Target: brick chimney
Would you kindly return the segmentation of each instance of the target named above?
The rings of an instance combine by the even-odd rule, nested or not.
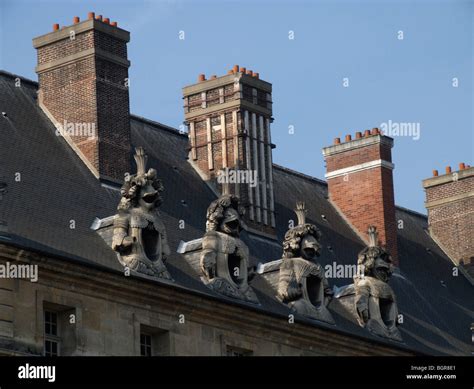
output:
[[[337,137],[332,146],[323,148],[323,153],[326,163],[329,198],[332,203],[364,240],[368,240],[367,230],[370,225],[376,226],[379,233],[379,244],[384,245],[393,258],[394,264],[398,264],[397,235],[392,171],[394,167],[391,156],[391,149],[393,145],[393,139],[382,134],[378,128],[356,133],[354,139],[350,135],[346,135],[344,143]]]
[[[460,162],[458,171],[452,171],[450,166],[446,167],[445,174],[439,175],[437,170],[433,170],[433,177],[424,180],[423,184],[426,194],[426,206],[428,213],[428,222],[430,234],[450,258],[457,264],[464,264],[469,273],[474,277],[474,168]]]
[[[185,119],[189,129],[190,147],[190,160],[203,178],[214,186],[219,192],[223,190],[223,177],[229,177],[225,191],[238,195],[246,209],[246,225],[256,231],[275,236],[275,220],[272,163],[272,150],[274,146],[271,142],[270,124],[272,120],[272,85],[259,78],[259,74],[236,65],[225,75],[220,77],[212,76],[207,80],[204,74],[199,75],[197,83],[183,88]],[[257,180],[253,183],[249,182],[249,172]],[[232,177],[239,177],[236,183]]]
[[[72,25],[60,28],[58,24],[53,25],[53,31],[33,39],[33,44],[37,51],[38,64],[36,70],[39,80],[39,103],[42,109],[58,128],[57,135],[60,132],[97,178],[114,181],[122,181],[124,173],[130,171],[130,131],[128,77],[127,41],[129,43],[129,32],[117,27],[117,23],[90,12],[87,19],[81,22],[79,17],[74,17]]]

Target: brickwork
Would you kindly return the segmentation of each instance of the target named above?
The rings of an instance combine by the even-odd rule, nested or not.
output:
[[[77,25],[79,32],[72,36],[68,34],[64,35],[61,30],[53,32],[58,38],[43,43],[36,43],[39,69],[38,68],[41,102],[60,125],[69,124],[82,126],[90,130],[89,132],[67,131],[68,135],[79,150],[100,176],[121,181],[125,172],[130,172],[130,127],[129,92],[126,83],[128,78],[127,53],[126,41],[96,28],[90,20]],[[74,55],[72,60],[62,63],[61,60]],[[102,52],[109,56],[118,60],[100,56]],[[90,28],[84,28],[84,23],[89,23]]]
[[[430,232],[440,244],[453,261],[464,264],[468,268],[472,270],[474,263],[474,168],[467,168],[445,175],[425,180],[424,185],[426,193],[426,204],[428,211],[429,228]]]
[[[242,71],[235,71],[232,77],[213,77],[209,80],[201,79],[198,84],[184,88],[185,114],[193,116],[187,120],[190,127],[190,140],[191,154],[197,166],[209,181],[214,181],[220,171],[224,168],[257,171],[258,188],[250,187],[247,182],[229,186],[230,191],[239,195],[242,203],[246,208],[246,223],[256,230],[274,235],[274,215],[273,196],[269,193],[273,190],[272,181],[271,153],[268,123],[271,119],[271,109],[268,108],[271,103],[271,84],[253,80],[259,79]],[[225,136],[224,134],[220,116],[225,115]],[[223,155],[225,146],[227,152],[225,165]],[[267,89],[259,89],[259,82]],[[233,107],[222,106],[234,102]],[[188,94],[185,88],[193,88]],[[210,129],[208,129],[208,119],[210,119]],[[221,190],[221,185],[216,186]]]
[[[355,229],[368,240],[367,230],[370,225],[376,226],[379,234],[379,242],[386,247],[392,256],[394,263],[398,265],[397,232],[392,169],[391,168],[391,150],[392,144],[391,139],[377,134],[349,141],[343,144],[328,147],[324,149],[327,170],[328,186],[330,200],[335,204]],[[331,174],[342,169],[350,169],[339,174],[331,175]],[[364,164],[373,164],[364,167]],[[381,160],[385,162],[376,163]]]

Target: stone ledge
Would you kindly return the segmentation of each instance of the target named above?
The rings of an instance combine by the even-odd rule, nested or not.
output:
[[[372,145],[379,144],[385,145],[391,148],[393,147],[393,139],[389,137],[381,135],[371,135],[370,137],[352,140],[344,143],[339,144],[326,147],[323,148],[322,153],[324,157],[330,156],[336,154],[342,153],[347,151]]]
[[[446,184],[444,183],[459,181],[460,179],[464,179],[469,177],[474,176],[474,166],[466,169],[457,171],[447,174],[435,177],[433,177],[423,180],[423,188],[427,188],[439,185]]]
[[[114,26],[112,26],[101,21],[95,20],[86,20],[84,21],[64,28],[60,30],[51,32],[40,36],[33,39],[33,47],[36,49],[50,44],[65,39],[69,39],[70,33],[79,34],[93,29],[105,33],[125,42],[130,42],[130,33],[127,31]]]

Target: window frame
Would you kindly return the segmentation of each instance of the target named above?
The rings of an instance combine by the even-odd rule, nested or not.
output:
[[[60,349],[61,351],[61,335],[60,337],[61,331],[60,326],[59,313],[54,310],[46,308],[47,309],[43,309],[43,333],[44,337],[43,348],[43,355],[49,357],[61,356]],[[47,350],[46,345],[49,341],[51,345],[56,343],[56,354],[52,354],[52,346],[49,352],[45,351]],[[51,333],[47,333],[46,327],[48,323],[51,329],[52,324],[56,327],[56,334]],[[55,316],[55,322],[51,321],[46,319],[47,314]]]

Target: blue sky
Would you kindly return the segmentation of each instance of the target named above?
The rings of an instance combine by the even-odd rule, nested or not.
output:
[[[52,30],[52,24],[71,25],[73,16],[84,18],[92,11],[119,22],[119,26],[131,32],[129,47],[132,113],[176,127],[183,122],[181,87],[196,82],[199,73],[223,75],[236,63],[260,73],[261,78],[273,84],[274,118],[272,132],[275,163],[324,179],[325,169],[321,149],[340,137],[387,123],[413,123],[420,127],[420,138],[396,136],[393,152],[396,204],[425,213],[422,179],[429,177],[433,168],[442,171],[447,164],[457,168],[459,161],[474,165],[473,113],[474,67],[474,1],[260,1],[68,1],[0,0],[0,68],[36,80],[34,69],[36,58],[31,39]],[[179,40],[179,31],[185,31],[185,40]],[[289,31],[293,31],[295,39],[289,40]],[[459,86],[452,86],[455,77]],[[295,134],[288,133],[291,125]],[[349,84],[344,86],[345,77]]]

